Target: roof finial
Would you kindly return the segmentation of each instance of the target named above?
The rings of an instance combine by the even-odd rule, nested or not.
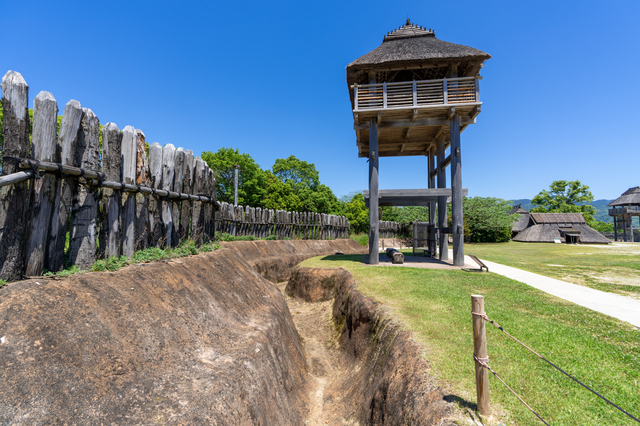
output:
[[[409,17],[407,17],[406,24],[406,25],[410,25],[410,21]]]

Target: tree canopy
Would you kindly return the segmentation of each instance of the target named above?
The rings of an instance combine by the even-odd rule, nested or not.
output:
[[[518,219],[519,215],[507,215],[512,207],[507,201],[498,198],[488,197],[465,197],[463,200],[463,210],[465,233],[465,239],[470,242],[506,242],[510,240],[514,220]]]
[[[319,174],[314,164],[299,159],[292,155],[285,159],[276,159],[272,169],[273,174],[284,183],[290,183],[293,187],[298,188],[306,187],[315,190],[320,183]]]
[[[263,170],[249,154],[241,153],[236,149],[223,147],[216,152],[203,152],[201,156],[214,172],[216,177],[217,199],[224,202],[233,203],[234,199],[234,185],[235,165],[239,165],[239,178],[238,203],[242,205],[291,211],[305,211],[330,214],[340,214],[342,207],[329,187],[320,183],[319,174],[315,165],[291,156],[286,159],[277,159],[272,170]]]
[[[551,213],[581,213],[589,225],[595,224],[594,216],[596,212],[596,208],[586,203],[595,200],[588,186],[584,185],[578,180],[574,181],[558,180],[551,183],[549,191],[543,190],[530,201],[535,206],[530,212]]]
[[[222,147],[215,153],[207,151],[202,152],[201,157],[214,172],[216,180],[217,200],[233,204],[234,200],[234,191],[235,165],[239,165],[239,178],[238,201],[239,205],[258,206],[262,206],[262,201],[266,192],[266,177],[264,172],[249,154],[240,153],[238,149]]]

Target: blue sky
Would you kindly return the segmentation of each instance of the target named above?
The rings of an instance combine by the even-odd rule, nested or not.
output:
[[[294,155],[317,166],[321,180],[339,196],[367,188],[367,160],[358,158],[345,70],[347,64],[378,46],[384,34],[403,24],[408,16],[416,24],[435,29],[438,39],[479,48],[493,56],[482,70],[481,99],[484,103],[479,119],[462,133],[463,184],[472,196],[492,196],[506,199],[531,198],[555,180],[579,180],[590,187],[596,199],[615,198],[630,187],[638,185],[640,87],[635,80],[640,63],[639,1],[466,1],[450,2],[420,1],[371,1],[276,2],[240,1],[234,2],[27,1],[2,3],[0,25],[4,39],[0,53],[0,72],[20,71],[30,87],[30,103],[42,89],[54,94],[60,111],[71,98],[94,111],[102,123],[115,122],[121,129],[128,124],[143,130],[149,142],[172,143],[198,153],[231,146],[249,154],[264,168],[270,168],[276,159]],[[426,187],[426,161],[425,157],[381,158],[380,163],[380,189]]]

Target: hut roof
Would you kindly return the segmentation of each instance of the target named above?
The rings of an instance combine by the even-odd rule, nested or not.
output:
[[[512,232],[519,232],[527,228],[529,224],[530,220],[530,215],[525,209],[525,213],[518,213],[521,215],[519,219],[513,223],[512,228]]]
[[[535,225],[542,224],[585,224],[586,222],[584,218],[581,213],[531,213],[531,217]]]
[[[556,223],[543,223],[531,226],[517,234],[513,239],[514,241],[525,242],[542,242],[551,243],[558,239],[565,242],[565,235],[578,235],[580,243],[587,244],[607,244],[611,242],[607,238],[584,223],[575,223],[568,227],[561,227]]]
[[[640,187],[635,187],[629,189],[623,193],[620,197],[608,204],[608,206],[613,206],[636,205],[640,205]]]
[[[480,63],[492,57],[490,55],[477,49],[440,40],[435,37],[435,31],[429,30],[411,23],[407,19],[407,23],[384,37],[383,42],[379,47],[350,63],[347,67],[347,81],[349,85],[355,84],[358,71],[366,70],[389,69],[417,66],[424,66],[426,62],[435,62],[450,63],[470,60]],[[473,70],[474,75],[477,70]]]
[[[512,210],[507,213],[508,215],[515,214],[528,214],[529,212],[521,207],[521,204],[518,204],[513,206]]]

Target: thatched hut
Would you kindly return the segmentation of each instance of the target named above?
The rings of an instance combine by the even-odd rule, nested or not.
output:
[[[634,231],[632,221],[633,217],[636,216],[640,217],[640,187],[636,187],[628,189],[620,197],[608,204],[609,207],[613,207],[609,211],[609,215],[614,218],[614,235],[615,241],[618,241],[618,231],[622,230],[622,241],[634,241]]]
[[[489,54],[477,49],[440,40],[435,37],[435,31],[412,23],[407,19],[406,24],[387,34],[380,46],[350,63],[346,70],[359,158],[369,158],[369,208],[370,216],[369,263],[377,263],[378,251],[378,206],[388,202],[394,205],[429,205],[430,216],[429,223],[435,224],[437,220],[440,237],[440,255],[443,260],[448,256],[448,233],[453,239],[454,265],[464,266],[462,202],[461,157],[460,133],[470,124],[474,124],[482,106],[479,97],[479,73],[484,61],[490,58]],[[427,188],[418,190],[387,190],[385,195],[378,190],[378,176],[379,158],[390,156],[426,156],[428,165]],[[447,196],[452,199],[452,226],[447,228],[446,211]],[[447,187],[445,170],[450,164],[451,186]],[[435,219],[436,203],[441,205],[439,217]],[[446,148],[450,148],[450,156],[445,156]]]
[[[610,240],[587,225],[582,213],[529,213],[529,220],[526,228],[518,233],[513,239],[514,241],[525,242],[540,242],[553,243],[558,240],[564,243],[573,244],[609,244]]]

